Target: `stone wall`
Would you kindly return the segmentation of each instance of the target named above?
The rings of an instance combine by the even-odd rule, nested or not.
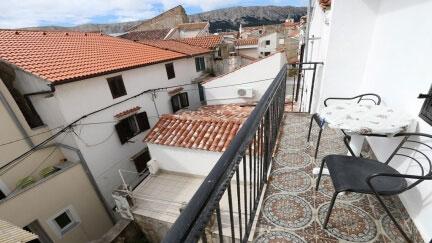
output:
[[[185,10],[182,6],[178,6],[173,8],[165,12],[164,12],[157,16],[138,25],[130,29],[130,32],[137,31],[141,31],[157,29],[161,29],[174,28],[179,24],[186,23],[188,22],[188,18],[186,14]]]

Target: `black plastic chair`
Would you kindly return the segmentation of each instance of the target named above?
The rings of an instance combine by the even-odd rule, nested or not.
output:
[[[381,103],[381,99],[379,95],[371,93],[365,93],[367,94],[362,94],[354,97],[346,98],[338,98],[334,97],[328,98],[324,100],[324,106],[327,107],[328,105],[328,101],[335,100],[354,100],[358,99],[356,103],[360,103],[365,101],[372,102],[376,105],[380,105]],[[313,121],[315,121],[319,127],[319,131],[315,150],[314,158],[316,159],[318,153],[320,142],[322,131],[325,124],[325,121],[319,117],[318,113],[316,113],[312,115],[309,128],[307,140],[309,142],[310,140]],[[351,138],[350,136],[345,133],[346,132],[342,130],[345,136],[344,137],[344,142],[349,151],[352,156],[356,156],[355,155],[353,151],[349,145]]]
[[[374,194],[388,215],[406,240],[411,243],[409,238],[383,201],[381,196],[397,195],[414,187],[424,180],[432,180],[432,167],[431,160],[427,154],[432,154],[432,146],[421,141],[419,138],[432,139],[432,135],[419,133],[401,133],[394,136],[397,137],[403,137],[402,141],[388,159],[385,163],[379,161],[343,155],[328,155],[322,161],[316,184],[316,190],[318,190],[324,166],[326,164],[335,189],[326,218],[323,224],[323,228],[326,229],[337,195],[341,192],[353,192],[370,194]],[[402,162],[407,164],[407,161],[413,161],[419,168],[422,175],[402,174],[392,167],[389,164],[395,156],[407,159]],[[421,162],[420,157],[424,157],[425,164]],[[411,156],[416,152],[416,157]]]

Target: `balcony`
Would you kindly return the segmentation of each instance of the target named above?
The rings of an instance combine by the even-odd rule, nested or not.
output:
[[[288,113],[285,105],[287,70],[285,66],[263,96],[250,116],[215,166],[197,189],[165,236],[162,242],[252,242],[337,242],[342,241],[365,242],[402,242],[403,238],[374,196],[354,193],[346,193],[339,196],[327,229],[323,231],[322,226],[333,191],[332,183],[328,176],[323,176],[320,188],[317,192],[314,188],[316,176],[312,175],[312,169],[318,166],[325,155],[332,154],[347,154],[347,150],[343,142],[343,135],[339,130],[325,129],[322,135],[319,155],[315,161],[312,155],[315,150],[313,144],[306,141],[310,117],[310,113]],[[414,242],[424,242],[398,197],[385,197],[385,202]],[[311,131],[316,136],[317,130]]]

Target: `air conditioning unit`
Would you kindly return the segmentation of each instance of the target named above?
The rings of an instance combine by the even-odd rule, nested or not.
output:
[[[244,98],[252,98],[253,96],[253,89],[238,89],[237,92],[238,96]]]
[[[149,170],[150,174],[154,175],[158,173],[159,169],[159,166],[156,160],[153,159],[148,162],[147,163],[147,167]]]

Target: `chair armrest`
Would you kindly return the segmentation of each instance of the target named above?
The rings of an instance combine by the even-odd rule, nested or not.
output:
[[[378,173],[370,175],[366,178],[366,181],[369,186],[373,191],[375,194],[376,192],[376,191],[371,182],[371,180],[377,177],[393,177],[409,179],[417,179],[418,181],[409,186],[404,190],[407,190],[418,184],[420,181],[427,180],[432,180],[432,176],[409,175],[410,174],[400,174],[382,173]]]
[[[367,94],[363,94],[352,97],[330,97],[324,100],[324,106],[328,107],[327,106],[327,101],[332,100],[353,100],[359,98],[360,98],[359,101],[360,102],[364,96],[373,96],[377,98],[377,101],[376,101],[372,99],[363,99],[366,100],[372,100],[376,105],[380,105],[381,101],[381,97],[379,95],[372,93],[365,93]]]

